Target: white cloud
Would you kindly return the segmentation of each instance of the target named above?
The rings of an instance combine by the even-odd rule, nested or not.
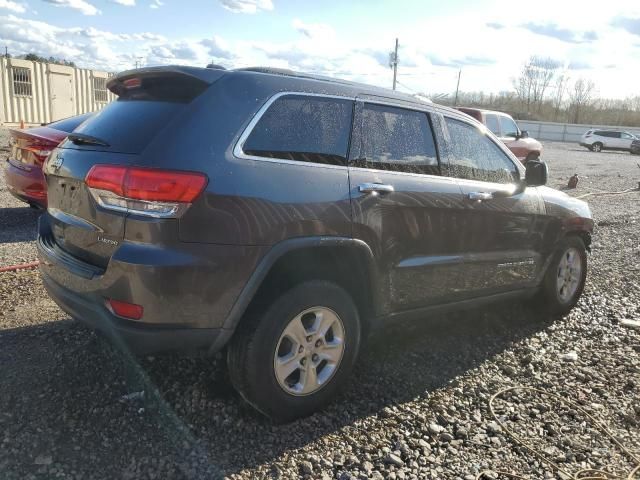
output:
[[[162,6],[165,5],[163,4],[165,3],[160,0],[152,0],[152,3],[148,6],[152,9],[157,9]]]
[[[531,55],[550,56],[560,61],[570,78],[587,77],[597,83],[603,96],[621,97],[638,93],[636,74],[640,69],[639,12],[614,7],[596,23],[586,27],[574,18],[573,11],[562,4],[552,17],[537,9],[528,11],[488,7],[450,16],[436,16],[404,20],[400,34],[395,24],[374,24],[370,30],[336,30],[328,23],[309,23],[301,19],[289,20],[289,28],[280,29],[277,42],[260,31],[242,33],[238,38],[214,36],[165,36],[147,32],[116,33],[87,26],[64,28],[11,15],[0,17],[0,45],[8,45],[10,53],[17,55],[33,52],[43,56],[61,57],[85,67],[116,71],[132,68],[139,59],[143,65],[175,63],[203,66],[211,62],[230,68],[263,65],[338,77],[386,87],[391,87],[392,75],[388,61],[396,36],[400,37],[399,90],[430,93],[455,92],[458,69],[462,69],[461,90],[487,92],[512,91],[512,78],[517,76],[523,64]],[[274,8],[271,1],[222,0],[231,11],[250,13]],[[473,32],[473,41],[469,41],[469,36],[451,35],[451,26],[455,23],[457,32]],[[144,0],[136,2],[153,8],[162,5],[162,0]],[[425,32],[429,32],[429,38],[447,38],[446,42],[425,42]],[[540,0],[546,9],[553,0]],[[48,0],[67,4],[75,0]],[[620,12],[624,12],[626,21],[619,20]]]
[[[274,8],[272,0],[220,0],[221,5],[226,9],[236,13],[254,14],[262,10],[273,10]]]
[[[333,38],[335,34],[334,30],[328,24],[312,23],[308,24],[298,19],[294,19],[292,23],[293,27],[308,38],[313,39],[322,39]]]
[[[136,0],[111,0],[111,2],[124,6],[135,6],[135,4]]]
[[[23,4],[19,3],[9,0],[0,0],[0,9],[6,9],[13,12],[18,13],[24,13],[26,12],[26,8]]]
[[[101,11],[93,5],[84,0],[42,0],[48,3],[52,4],[58,7],[62,7],[74,9],[79,11],[85,15],[96,15],[101,13]]]

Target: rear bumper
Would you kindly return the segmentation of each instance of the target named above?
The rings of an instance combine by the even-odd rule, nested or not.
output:
[[[36,166],[26,166],[21,168],[14,165],[11,161],[7,160],[5,167],[5,182],[10,193],[19,199],[25,202],[42,208],[46,208],[47,202],[46,188],[44,176],[41,168]]]
[[[203,350],[212,352],[220,349],[226,342],[230,336],[230,332],[222,329],[181,328],[142,324],[122,319],[113,314],[100,302],[93,298],[82,295],[67,289],[60,285],[44,273],[42,277],[44,285],[51,298],[69,315],[94,329],[106,334],[118,347],[140,354],[171,351],[192,352]]]
[[[159,245],[122,242],[111,258],[106,268],[97,267],[69,254],[56,243],[51,232],[48,212],[39,218],[37,246],[43,280],[50,295],[62,309],[77,319],[108,334],[137,352],[156,352],[173,350],[188,351],[206,348],[211,352],[222,348],[231,335],[232,330],[223,326],[234,303],[261,255],[262,248],[192,244]],[[114,314],[105,304],[107,298],[141,305],[145,311],[139,320],[126,319]]]
[[[591,144],[586,143],[582,141],[578,143],[580,144],[578,145],[588,148],[592,147],[591,146]]]

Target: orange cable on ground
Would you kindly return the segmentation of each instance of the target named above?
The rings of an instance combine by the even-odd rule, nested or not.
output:
[[[0,273],[4,272],[8,272],[26,269],[36,268],[41,263],[38,261],[32,261],[34,262],[30,262],[21,264],[13,265],[2,267],[0,267]]]

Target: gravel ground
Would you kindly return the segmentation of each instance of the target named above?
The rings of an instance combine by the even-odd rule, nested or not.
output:
[[[504,432],[507,427],[570,474],[584,468],[598,468],[627,475],[634,463],[588,419],[587,413],[603,421],[620,443],[637,452],[640,447],[640,332],[621,326],[621,319],[640,319],[640,194],[588,197],[598,223],[586,291],[576,309],[564,319],[553,321],[521,305],[507,305],[397,326],[373,338],[365,348],[347,391],[325,411],[287,425],[273,425],[244,405],[229,385],[221,358],[133,357],[121,353],[100,337],[68,319],[47,297],[36,271],[0,273],[0,470],[2,478],[127,479],[279,478],[350,479],[473,479],[481,470],[493,470],[485,478],[506,478],[497,471],[515,472],[530,478],[561,478]],[[640,179],[637,157],[619,153],[592,153],[573,145],[547,143],[544,157],[551,167],[551,186],[560,187],[577,171],[581,181],[572,195],[634,187]],[[11,198],[0,179],[0,266],[32,260],[36,213]],[[538,387],[543,393],[521,390],[503,392],[494,403],[500,426],[487,407],[492,395],[510,386]]]

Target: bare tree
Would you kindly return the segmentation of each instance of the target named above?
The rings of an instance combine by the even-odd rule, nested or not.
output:
[[[595,85],[593,81],[580,78],[574,84],[569,93],[571,108],[573,111],[573,123],[579,123],[581,110],[591,102],[595,91]]]
[[[527,105],[527,111],[530,111],[532,104],[537,106],[537,110],[539,111],[544,100],[547,90],[557,74],[561,65],[559,62],[550,58],[544,58],[532,55],[523,67],[519,77],[513,80],[513,85],[520,100]]]
[[[569,80],[568,76],[564,74],[561,74],[556,77],[554,88],[555,88],[555,92],[553,100],[554,116],[554,120],[557,121],[559,114],[561,108],[563,104],[564,98],[567,92]]]

